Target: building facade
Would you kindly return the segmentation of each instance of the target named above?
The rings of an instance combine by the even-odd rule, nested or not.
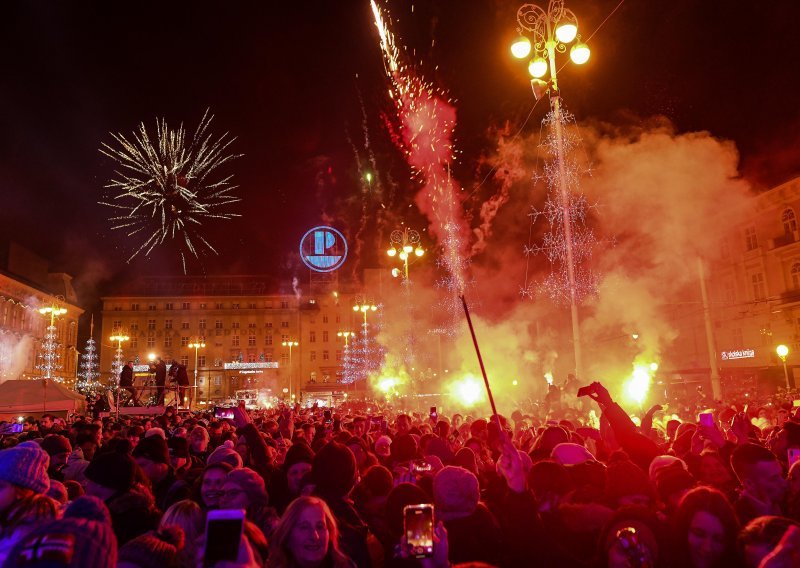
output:
[[[30,251],[14,243],[4,243],[0,248],[0,380],[37,378],[42,375],[37,367],[42,361],[44,339],[51,318],[38,312],[40,308],[54,306],[67,309],[66,313],[54,319],[57,341],[56,354],[61,368],[52,373],[53,377],[64,382],[70,388],[74,387],[78,366],[77,334],[79,318],[83,312],[79,305],[69,274],[49,272],[47,262]]]
[[[130,338],[121,344],[121,358],[144,364],[152,357],[158,356],[167,361],[176,360],[187,366],[191,384],[197,378],[197,400],[211,403],[233,397],[239,389],[269,389],[277,398],[300,397],[304,389],[317,385],[337,385],[341,381],[345,342],[339,332],[354,329],[353,294],[335,290],[335,284],[314,287],[310,294],[281,293],[276,283],[267,277],[249,276],[189,277],[150,278],[134,284],[130,291],[103,298],[102,327],[104,338],[101,343],[100,364],[104,377],[110,381],[118,345],[107,339],[118,331]],[[198,343],[206,345],[199,348],[189,347]]]

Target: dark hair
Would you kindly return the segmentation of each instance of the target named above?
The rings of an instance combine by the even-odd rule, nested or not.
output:
[[[689,566],[688,534],[694,516],[699,512],[705,512],[717,518],[723,526],[725,549],[718,566],[729,566],[736,565],[736,540],[739,530],[739,523],[732,507],[725,495],[717,489],[701,486],[693,489],[686,493],[678,505],[673,518],[674,523],[676,566]]]
[[[751,443],[746,443],[736,447],[731,456],[731,466],[737,477],[741,482],[753,475],[753,469],[758,463],[765,462],[772,462],[777,460],[776,456],[766,448],[757,444]]]
[[[770,549],[774,549],[790,526],[794,525],[798,526],[800,523],[786,517],[772,516],[762,516],[751,520],[740,532],[738,538],[738,544],[740,552],[744,553],[744,548],[750,544],[766,544]]]

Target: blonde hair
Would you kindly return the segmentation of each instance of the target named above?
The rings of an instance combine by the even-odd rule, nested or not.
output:
[[[199,505],[193,501],[186,499],[175,503],[166,510],[159,524],[159,530],[169,526],[181,528],[185,536],[184,545],[179,551],[178,556],[180,565],[187,568],[195,566],[196,541],[203,533],[204,524],[203,513]]]
[[[318,507],[322,509],[329,536],[326,556],[331,561],[329,565],[335,568],[348,568],[355,565],[339,548],[339,533],[337,524],[327,504],[317,497],[301,496],[292,501],[284,513],[278,526],[272,536],[270,543],[269,556],[267,566],[271,568],[291,568],[297,566],[289,545],[290,536],[304,511],[311,507]]]

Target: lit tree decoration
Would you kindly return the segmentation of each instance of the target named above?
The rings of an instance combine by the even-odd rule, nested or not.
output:
[[[241,199],[231,193],[237,187],[231,184],[231,176],[216,178],[218,168],[241,155],[225,153],[236,138],[229,138],[227,132],[217,139],[208,129],[213,117],[206,111],[193,136],[188,140],[183,125],[174,130],[170,129],[164,119],[157,120],[155,139],[151,138],[143,122],[130,138],[118,133],[111,135],[119,147],[103,143],[100,152],[116,161],[120,167],[105,187],[109,192],[100,203],[114,209],[115,213],[110,219],[114,230],[124,230],[129,237],[142,239],[127,262],[140,254],[149,255],[155,247],[173,239],[178,240],[184,273],[186,272],[186,252],[199,259],[199,252],[218,253],[202,234],[203,222],[209,219],[230,219],[239,215],[229,211],[227,207]]]
[[[47,328],[42,345],[42,350],[38,356],[39,362],[36,367],[42,374],[45,378],[50,379],[63,384],[63,378],[54,375],[62,368],[61,357],[59,351],[60,343],[58,342],[57,329],[52,318],[51,323]]]
[[[574,116],[561,109],[561,125],[564,169],[566,176],[569,203],[567,209],[562,205],[559,194],[560,167],[557,160],[557,139],[556,130],[553,126],[554,112],[548,113],[543,121],[547,134],[542,146],[550,157],[544,164],[543,177],[549,190],[542,210],[533,208],[529,215],[531,222],[530,241],[523,249],[527,259],[524,285],[520,290],[521,296],[532,298],[536,292],[537,284],[529,273],[531,255],[542,255],[549,261],[552,271],[537,285],[555,304],[570,304],[570,280],[568,272],[567,239],[564,228],[564,217],[566,209],[571,230],[572,259],[576,300],[579,304],[586,296],[596,293],[597,277],[590,269],[589,262],[597,242],[593,230],[585,225],[587,212],[593,208],[582,194],[578,193],[580,173],[577,163],[571,156],[573,150],[580,142],[574,127]],[[549,231],[544,234],[540,243],[532,242],[533,226],[541,216],[548,222]]]
[[[351,384],[366,379],[372,375],[379,373],[383,366],[386,353],[385,348],[377,342],[377,336],[382,326],[382,311],[383,306],[379,303],[370,323],[361,326],[360,330],[349,342],[344,354],[344,359],[342,367],[342,383]]]
[[[76,384],[76,390],[83,395],[93,395],[102,388],[98,380],[100,375],[96,342],[91,336],[87,341],[84,351],[81,355],[80,369],[78,375],[79,379]]]

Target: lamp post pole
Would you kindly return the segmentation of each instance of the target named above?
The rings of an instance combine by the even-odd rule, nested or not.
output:
[[[204,338],[202,338],[197,342],[188,344],[189,347],[194,349],[195,353],[194,364],[194,383],[193,390],[189,407],[190,408],[195,405],[196,395],[197,397],[198,379],[198,352],[199,348],[205,348]]]
[[[415,230],[406,227],[401,230],[395,230],[391,233],[390,238],[391,247],[387,250],[387,255],[391,257],[398,257],[403,263],[403,284],[409,284],[409,261],[412,257],[412,254],[418,258],[423,256],[425,251],[420,244],[420,234]],[[399,269],[392,269],[392,275],[396,277],[399,276]]]
[[[55,324],[56,317],[67,313],[67,309],[59,306],[55,301],[49,306],[43,307],[39,309],[40,314],[45,315],[49,315],[50,322],[47,330],[45,342],[45,353],[43,357],[45,363],[40,367],[44,371],[45,379],[52,379],[52,373],[57,367],[58,354],[56,353],[57,345],[57,330]]]
[[[289,400],[290,404],[293,404],[294,393],[293,386],[293,373],[292,354],[293,348],[299,346],[299,342],[295,340],[291,340],[289,341],[283,341],[282,345],[289,348]]]
[[[116,390],[115,402],[117,421],[119,418],[120,386],[120,376],[122,365],[123,356],[122,349],[122,343],[128,341],[130,337],[118,331],[108,339],[117,343],[117,347],[115,357],[115,362],[113,366],[114,370]]]
[[[786,386],[787,390],[791,389],[790,383],[786,360],[789,353],[789,348],[785,345],[782,344],[777,346],[776,351],[777,354],[782,361],[783,367]]]
[[[558,194],[561,212],[561,221],[564,240],[564,252],[569,292],[575,367],[577,377],[583,377],[582,352],[578,308],[579,298],[576,284],[572,222],[571,197],[568,174],[565,162],[565,148],[563,135],[561,102],[557,75],[556,52],[564,53],[567,45],[577,38],[577,18],[573,12],[565,8],[562,0],[550,0],[547,11],[534,4],[525,4],[518,9],[517,18],[520,33],[527,32],[533,35],[533,43],[526,37],[520,37],[512,46],[512,53],[519,58],[525,58],[533,51],[534,56],[529,65],[529,72],[535,77],[531,82],[535,95],[538,100],[537,89],[548,88],[554,131],[558,181]],[[589,48],[579,40],[571,49],[570,55],[574,63],[581,64],[588,60]],[[549,84],[539,78],[546,76],[549,70]]]

